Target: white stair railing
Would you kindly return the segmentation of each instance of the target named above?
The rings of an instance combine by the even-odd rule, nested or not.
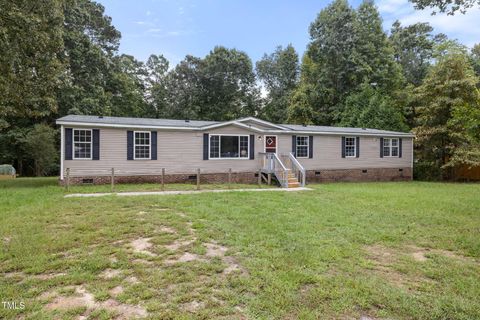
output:
[[[287,154],[283,154],[282,157],[283,162],[288,170],[295,175],[301,186],[303,187],[305,186],[306,178],[306,172],[304,168],[300,163],[295,157],[292,152],[291,152]]]
[[[262,170],[268,173],[273,173],[279,182],[282,187],[288,188],[288,174],[290,170],[284,165],[276,153],[260,153],[263,158],[263,162],[262,160],[263,165]]]

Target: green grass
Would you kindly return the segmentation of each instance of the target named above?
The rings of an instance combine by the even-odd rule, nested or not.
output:
[[[0,318],[10,319],[21,315],[28,319],[75,319],[82,314],[92,319],[111,319],[118,311],[104,303],[110,299],[126,305],[144,307],[151,319],[320,319],[359,319],[362,315],[377,318],[408,319],[479,319],[480,313],[480,184],[420,183],[353,183],[308,185],[315,190],[302,192],[260,192],[210,193],[170,196],[79,198],[64,198],[65,190],[57,185],[55,179],[17,179],[0,183],[0,300],[5,301],[24,301],[26,308],[22,310],[6,310],[0,303]],[[94,309],[81,306],[67,310],[52,307],[59,298],[78,295],[74,289],[80,287],[92,294],[96,302]],[[129,245],[132,241],[147,238],[153,246],[144,249],[154,254],[135,252]],[[108,192],[108,186],[74,187],[69,192]],[[225,256],[208,256],[206,244],[225,246]],[[118,186],[123,190],[152,190],[158,186],[133,186]],[[196,255],[197,261],[174,262],[186,252]],[[106,269],[118,270],[111,279],[102,277]],[[124,291],[114,296],[110,290],[120,285]],[[231,273],[225,274],[223,269],[239,264]],[[184,244],[178,248],[167,247],[176,241]],[[194,186],[188,185],[168,188],[189,188]]]

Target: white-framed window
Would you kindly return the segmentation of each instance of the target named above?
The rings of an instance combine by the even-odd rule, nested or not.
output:
[[[297,136],[296,139],[296,157],[299,158],[308,158],[309,144],[309,137],[307,136]]]
[[[73,159],[92,159],[92,129],[73,129]]]
[[[383,156],[386,157],[398,157],[399,155],[399,139],[397,138],[384,138],[383,141]]]
[[[137,160],[146,159],[150,159],[151,157],[150,151],[151,149],[151,138],[150,136],[151,132],[147,131],[135,131],[134,134],[134,159]]]
[[[227,135],[219,134],[217,135],[209,135],[209,158],[212,159],[249,159],[249,135]]]
[[[356,142],[356,137],[346,137],[345,140],[345,157],[356,157],[356,147],[357,149]]]

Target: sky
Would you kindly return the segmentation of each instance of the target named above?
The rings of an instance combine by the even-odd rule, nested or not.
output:
[[[163,54],[170,62],[172,67],[189,54],[203,58],[216,44],[245,51],[255,63],[266,53],[272,53],[278,45],[287,46],[290,42],[301,56],[309,41],[308,27],[318,14],[331,1],[291,0],[127,0],[96,0],[105,6],[106,14],[112,18],[112,23],[121,33],[120,52],[132,55],[145,62],[150,54]],[[471,9],[464,15],[459,13],[454,16],[443,14],[431,15],[429,11],[418,11],[406,0],[378,0],[376,3],[383,18],[385,31],[389,31],[392,24],[397,19],[406,25],[418,22],[430,22],[436,33],[442,33],[470,47],[474,44],[480,42],[480,8]],[[352,7],[358,7],[360,0],[350,0]]]

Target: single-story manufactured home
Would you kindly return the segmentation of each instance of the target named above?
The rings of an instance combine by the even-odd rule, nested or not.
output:
[[[204,121],[69,115],[56,120],[61,127],[61,167],[60,180],[64,183],[67,171],[69,183],[109,183],[113,172],[116,182],[158,182],[163,178],[165,182],[184,182],[195,178],[200,169],[202,182],[223,182],[228,178],[237,183],[256,183],[260,176],[269,175],[284,187],[294,187],[310,182],[353,181],[388,181],[412,179],[413,154],[413,134],[364,128],[349,128],[307,125],[276,124],[252,117],[229,121]]]

